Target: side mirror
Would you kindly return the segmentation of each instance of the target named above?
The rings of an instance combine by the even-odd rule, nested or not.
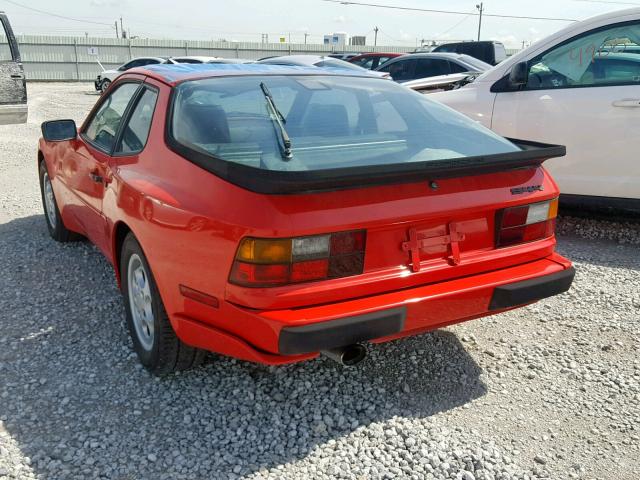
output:
[[[509,75],[509,83],[513,86],[517,86],[517,87],[526,85],[528,80],[528,73],[529,71],[527,62],[519,62],[513,66]]]
[[[57,142],[75,139],[77,136],[77,128],[74,120],[68,119],[63,120],[56,120],[43,122],[41,126],[42,135],[45,141]]]

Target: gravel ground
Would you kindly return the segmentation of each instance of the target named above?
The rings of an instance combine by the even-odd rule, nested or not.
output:
[[[111,267],[89,243],[57,244],[48,238],[38,194],[35,155],[40,121],[55,118],[82,118],[96,99],[89,84],[29,84],[30,120],[28,125],[0,127],[0,403],[0,479],[107,479],[219,478],[282,479],[348,478],[353,479],[532,479],[536,478],[637,479],[640,475],[640,324],[640,225],[564,219],[560,222],[559,250],[577,263],[577,278],[571,292],[519,310],[376,347],[358,369],[343,369],[325,358],[286,367],[264,367],[212,355],[202,369],[162,379],[153,378],[139,366],[125,328],[123,306]]]

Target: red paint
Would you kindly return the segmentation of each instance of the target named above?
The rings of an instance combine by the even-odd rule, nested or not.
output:
[[[312,358],[316,355],[284,356],[278,354],[278,332],[285,326],[300,325],[406,305],[408,314],[405,331],[393,337],[416,334],[444,325],[489,315],[488,306],[494,286],[550,274],[570,267],[570,262],[554,253],[554,236],[496,250],[496,211],[505,208],[557,198],[558,188],[542,167],[438,181],[438,190],[429,189],[427,182],[359,188],[310,194],[265,196],[239,188],[203,170],[168,149],[164,139],[166,113],[172,83],[152,73],[125,73],[115,83],[137,77],[158,88],[159,94],[147,146],[140,154],[123,157],[107,157],[80,139],[58,143],[39,142],[66,227],[88,236],[113,264],[119,279],[116,233],[120,227],[132,230],[145,252],[176,334],[188,344],[255,362],[280,364]],[[359,275],[316,281],[311,280],[332,267],[313,260],[297,267],[295,280],[309,280],[275,287],[250,288],[228,282],[238,247],[243,237],[287,238],[364,230],[366,235],[332,240],[331,249],[349,255],[364,249],[364,272]],[[542,184],[543,190],[513,197],[509,188]],[[92,170],[109,179],[105,184],[88,183]],[[217,298],[218,308],[202,299]],[[260,272],[276,276],[283,272]],[[443,241],[424,241],[444,237]]]

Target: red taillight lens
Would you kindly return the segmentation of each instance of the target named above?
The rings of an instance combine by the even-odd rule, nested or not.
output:
[[[552,236],[555,230],[555,217],[557,216],[558,200],[557,198],[550,201],[540,202],[522,206],[508,208],[497,212],[496,222],[497,224],[496,247],[504,247],[538,240]]]
[[[240,243],[230,275],[230,282],[237,285],[255,287],[266,287],[349,276],[362,274],[364,265],[364,251],[366,236],[365,231],[354,231],[288,239],[264,239],[246,238]]]

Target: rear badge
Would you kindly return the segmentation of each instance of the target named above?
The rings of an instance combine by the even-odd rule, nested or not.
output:
[[[516,195],[526,193],[532,193],[536,191],[543,191],[543,186],[541,185],[533,185],[531,186],[521,187],[511,188],[510,192],[514,195]]]

